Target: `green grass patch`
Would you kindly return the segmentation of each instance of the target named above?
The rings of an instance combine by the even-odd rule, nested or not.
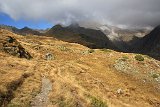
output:
[[[157,77],[158,79],[160,75],[156,73],[154,73],[150,76],[152,76],[152,78],[156,79]]]
[[[87,96],[90,100],[91,107],[107,107],[109,106],[105,103],[107,102],[104,102],[102,99],[94,97],[95,96],[88,95]]]
[[[52,101],[51,101],[53,105],[58,105],[58,107],[74,107],[75,106],[73,102],[73,99],[68,99],[67,101],[67,99],[63,97],[59,97],[59,98]]]
[[[137,61],[144,61],[144,57],[141,55],[136,55],[135,58]]]

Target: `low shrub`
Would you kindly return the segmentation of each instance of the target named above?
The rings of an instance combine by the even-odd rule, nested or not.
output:
[[[108,107],[106,103],[101,100],[94,97],[92,97],[91,104],[92,107]]]
[[[86,95],[90,100],[91,107],[108,107],[107,103],[103,101],[99,98],[94,97],[94,96],[86,94],[88,95]]]
[[[144,61],[144,57],[141,55],[136,55],[135,58],[137,61]]]
[[[119,60],[126,61],[129,59],[127,56],[126,56],[121,56],[123,57]]]
[[[108,49],[104,49],[106,48],[102,49],[101,50],[101,51],[108,52],[112,52],[112,50]]]
[[[153,73],[152,76],[154,79],[157,78],[159,78],[160,75],[156,73]]]
[[[69,51],[70,49],[65,46],[59,46],[59,49],[62,51]]]
[[[90,49],[89,51],[88,49],[88,53],[92,53],[96,51],[94,49]]]

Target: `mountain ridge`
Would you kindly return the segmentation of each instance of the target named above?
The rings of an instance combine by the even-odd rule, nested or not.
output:
[[[82,45],[86,46],[90,48],[96,49],[101,49],[106,48],[111,49],[122,52],[137,53],[141,53],[150,55],[152,57],[156,58],[157,55],[159,58],[158,51],[158,44],[159,37],[158,39],[155,33],[155,32],[159,33],[159,26],[154,29],[149,33],[149,30],[141,29],[130,29],[132,30],[127,29],[123,29],[116,27],[112,26],[108,26],[106,25],[101,27],[95,28],[97,29],[81,27],[79,24],[75,23],[68,26],[63,26],[59,24],[54,26],[51,28],[44,31],[41,31],[41,33],[37,30],[32,29],[27,27],[21,28],[23,29],[18,29],[14,27],[10,26],[0,26],[2,28],[7,29],[13,32],[18,34],[25,35],[29,34],[42,36],[43,35],[44,35],[56,38],[63,41],[74,43],[78,43]],[[152,49],[152,47],[157,47],[157,48]],[[153,45],[154,46],[149,46],[149,45]],[[150,54],[153,53],[155,54]]]

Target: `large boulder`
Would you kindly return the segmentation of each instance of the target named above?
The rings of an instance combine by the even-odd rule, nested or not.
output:
[[[16,56],[20,58],[22,58],[31,59],[32,57],[22,46],[14,37],[8,36],[7,37],[1,38],[0,39],[1,44],[0,45],[1,51],[3,51],[11,55]]]

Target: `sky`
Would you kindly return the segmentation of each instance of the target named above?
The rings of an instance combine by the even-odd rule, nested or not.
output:
[[[46,21],[42,20],[37,21],[27,20],[22,19],[16,20],[15,20],[8,15],[3,13],[0,13],[0,24],[5,25],[14,26],[20,29],[27,26],[28,27],[35,29],[42,29],[51,28],[53,25],[50,23]]]
[[[0,24],[4,24],[11,25],[15,26],[19,28],[26,26],[33,28],[48,28],[56,24],[59,24],[68,25],[72,23],[88,23],[99,24],[103,25],[108,24],[117,26],[120,25],[134,27],[147,27],[151,26],[154,27],[160,24],[160,0],[0,0]]]

